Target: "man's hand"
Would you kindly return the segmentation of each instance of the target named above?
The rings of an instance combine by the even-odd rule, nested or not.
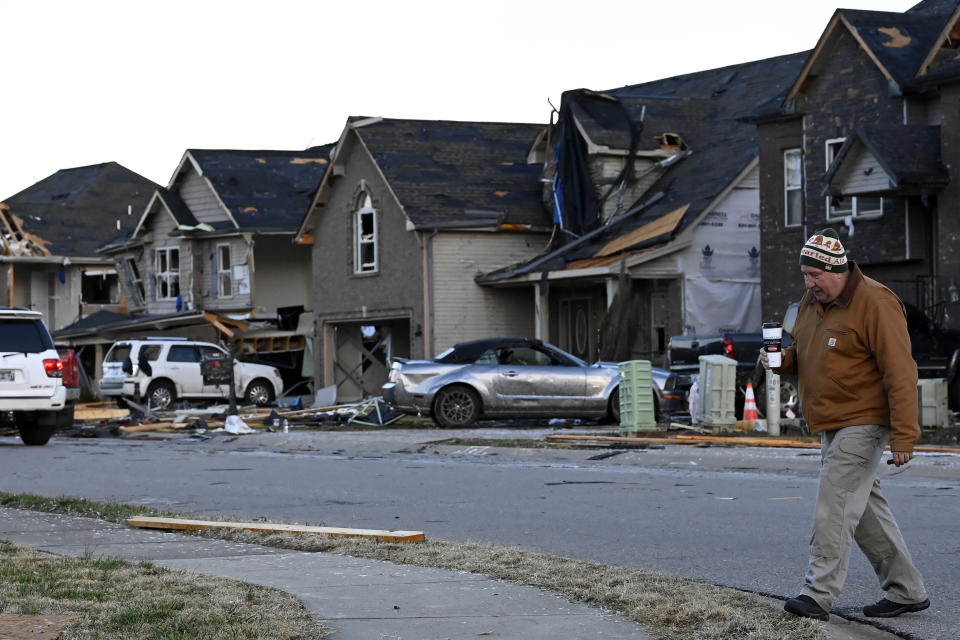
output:
[[[913,458],[914,454],[911,452],[901,452],[894,451],[892,454],[892,464],[898,467],[909,462]]]
[[[770,370],[770,368],[768,356],[765,350],[761,349],[759,353],[759,360],[765,370]]]

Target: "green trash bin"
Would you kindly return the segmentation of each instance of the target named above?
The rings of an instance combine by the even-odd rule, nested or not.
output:
[[[621,435],[633,435],[641,431],[653,431],[657,428],[654,402],[652,370],[651,362],[646,360],[634,360],[619,363],[620,384],[619,389],[620,421]]]

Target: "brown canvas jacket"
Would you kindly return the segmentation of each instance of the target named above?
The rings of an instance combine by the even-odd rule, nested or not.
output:
[[[803,415],[812,434],[846,426],[866,424],[890,425],[891,429],[891,451],[911,452],[920,435],[918,416],[917,366],[912,356],[904,306],[897,296],[885,286],[863,275],[856,264],[851,263],[850,279],[839,297],[824,308],[808,290],[801,300],[793,333],[794,345],[784,350],[782,367],[777,372],[797,374]]]

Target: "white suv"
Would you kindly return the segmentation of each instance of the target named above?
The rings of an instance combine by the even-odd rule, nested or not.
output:
[[[224,349],[212,343],[173,338],[148,338],[141,340],[127,340],[116,342],[106,354],[103,365],[103,376],[100,381],[100,390],[105,399],[115,399],[122,403],[125,398],[146,404],[150,409],[161,410],[171,408],[178,398],[192,399],[226,399],[229,395],[229,384],[205,384],[201,363],[209,361],[229,363],[229,355]],[[238,398],[252,404],[265,405],[272,403],[282,392],[283,384],[279,371],[271,366],[241,362],[234,360],[234,379]]]
[[[45,445],[58,426],[67,426],[72,420],[73,407],[69,404],[68,391],[63,380],[65,366],[43,321],[41,313],[24,309],[0,308],[0,420],[14,422],[18,428],[22,441],[28,445]]]

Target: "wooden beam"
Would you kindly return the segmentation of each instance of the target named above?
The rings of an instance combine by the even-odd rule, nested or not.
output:
[[[188,530],[193,531],[224,528],[273,533],[312,534],[345,537],[356,537],[373,538],[390,542],[421,542],[426,540],[424,533],[419,531],[391,531],[281,524],[242,522],[229,522],[153,517],[136,517],[125,520],[126,524],[137,527],[173,530]]]
[[[207,321],[219,330],[230,338],[234,337],[234,332],[221,323],[218,316],[209,312],[205,312],[204,317]]]

